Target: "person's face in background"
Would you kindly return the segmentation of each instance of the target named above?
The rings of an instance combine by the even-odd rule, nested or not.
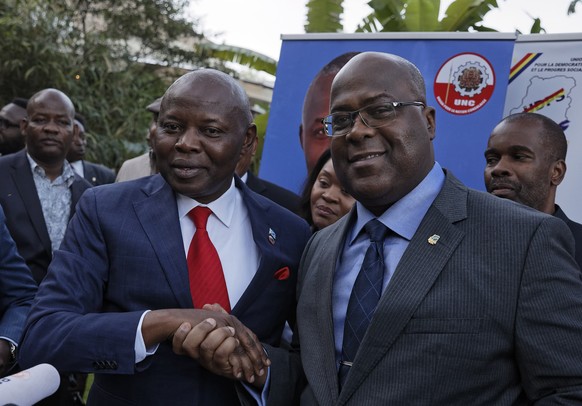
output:
[[[85,129],[82,123],[77,120],[74,120],[75,125],[78,129],[77,133],[74,135],[72,143],[68,153],[67,154],[67,160],[70,162],[75,162],[84,159],[86,152],[86,147],[87,143],[86,140]]]
[[[74,124],[75,110],[69,98],[61,92],[54,89],[47,89],[28,103],[28,118],[21,123],[21,131],[25,136],[27,151],[36,162],[48,164],[57,164],[65,159],[72,142],[73,138],[78,131]]]
[[[503,122],[495,127],[488,141],[487,149],[485,153],[486,165],[484,173],[485,186],[488,192],[499,197],[506,198],[550,214],[554,213],[554,194],[553,190],[561,181],[565,172],[565,166],[562,160],[554,160],[550,155],[551,150],[542,143],[543,137],[539,133],[542,129],[533,122],[525,121],[514,121],[512,122]]]
[[[0,153],[3,155],[16,152],[24,148],[25,141],[20,129],[20,123],[26,116],[26,110],[18,105],[11,103],[9,103],[0,110]]]
[[[319,230],[332,224],[349,212],[355,202],[354,198],[344,191],[338,180],[334,169],[332,160],[330,158],[320,171],[312,188],[310,201],[311,203],[311,214],[314,227]]]
[[[325,133],[321,120],[329,114],[330,94],[331,85],[335,74],[321,75],[315,80],[308,90],[303,104],[302,119],[299,135],[301,146],[304,152],[308,172],[310,172],[323,152],[330,147],[330,139]]]

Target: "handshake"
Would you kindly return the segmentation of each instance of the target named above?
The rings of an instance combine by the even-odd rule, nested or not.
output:
[[[267,369],[270,365],[270,361],[256,335],[233,316],[229,315],[219,304],[207,304],[202,309],[209,316],[196,324],[186,321],[181,324],[169,338],[172,343],[173,351],[177,354],[189,356],[198,361],[198,363],[213,373],[228,378],[247,382],[258,388],[262,388],[265,382]]]

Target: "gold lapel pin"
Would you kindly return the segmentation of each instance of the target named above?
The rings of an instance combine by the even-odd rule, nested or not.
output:
[[[440,238],[440,236],[435,234],[428,238],[428,243],[432,245],[435,245],[438,241]]]

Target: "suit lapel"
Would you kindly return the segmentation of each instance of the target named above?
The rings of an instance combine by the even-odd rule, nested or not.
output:
[[[75,212],[77,202],[85,190],[93,186],[84,179],[75,173],[75,179],[71,186],[71,202],[70,219]]]
[[[453,223],[466,218],[466,209],[467,189],[458,183],[449,175],[441,192],[425,216],[399,263],[391,280],[379,303],[374,317],[361,345],[345,385],[340,395],[339,404],[344,404],[389,350],[406,326],[464,236]],[[437,234],[439,238],[435,244],[429,243],[429,237]]]
[[[143,190],[147,197],[133,203],[136,215],[142,226],[158,258],[167,280],[181,308],[192,308],[193,304],[190,293],[187,266],[183,245],[175,196],[171,188],[159,174],[150,178],[149,183],[144,186]]]
[[[44,217],[41,204],[31,170],[29,162],[26,155],[26,151],[17,152],[18,154],[11,169],[11,175],[20,196],[23,204],[30,219],[31,223],[45,250],[51,253],[52,251],[51,243]]]
[[[314,264],[317,271],[316,285],[312,287],[316,296],[316,305],[317,323],[319,327],[317,340],[322,349],[313,354],[314,358],[313,365],[321,366],[320,370],[312,371],[312,373],[319,374],[323,372],[326,386],[325,388],[312,388],[318,399],[332,399],[332,404],[336,404],[339,390],[335,353],[335,342],[332,307],[332,297],[333,283],[337,262],[344,245],[344,241],[356,213],[355,206],[349,213],[337,222],[337,226],[330,229],[331,233],[315,251],[319,260]],[[315,261],[313,259],[310,268],[312,268]]]
[[[236,187],[240,189],[243,201],[248,211],[252,230],[253,238],[261,257],[260,263],[258,269],[249,285],[235,306],[232,310],[232,314],[237,315],[241,313],[241,309],[245,309],[253,304],[264,289],[273,279],[273,270],[280,266],[280,257],[277,253],[279,249],[277,242],[272,245],[269,241],[269,235],[272,230],[276,235],[285,231],[280,228],[277,220],[268,215],[270,207],[263,204],[248,193],[248,187],[236,176],[235,183]]]

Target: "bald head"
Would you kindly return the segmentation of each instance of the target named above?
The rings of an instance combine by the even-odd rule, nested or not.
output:
[[[397,55],[379,52],[365,52],[359,54],[352,58],[338,74],[336,78],[341,79],[341,77],[347,78],[354,75],[354,70],[360,69],[364,68],[368,74],[388,77],[392,77],[396,76],[396,79],[402,81],[416,100],[426,103],[426,88],[424,79],[420,71],[412,62]]]
[[[167,90],[162,99],[160,110],[161,111],[175,98],[177,93],[181,93],[188,88],[193,89],[202,85],[208,88],[212,88],[216,91],[220,90],[225,97],[220,103],[230,103],[232,107],[240,111],[242,117],[244,117],[248,124],[253,120],[250,103],[247,94],[237,81],[232,77],[220,71],[212,69],[200,69],[188,73],[177,79]]]
[[[28,102],[27,107],[27,112],[28,116],[37,109],[39,104],[53,103],[56,100],[60,100],[61,106],[63,113],[68,115],[72,122],[75,118],[75,109],[73,104],[69,97],[64,93],[57,89],[52,88],[48,88],[38,92],[31,97]]]

